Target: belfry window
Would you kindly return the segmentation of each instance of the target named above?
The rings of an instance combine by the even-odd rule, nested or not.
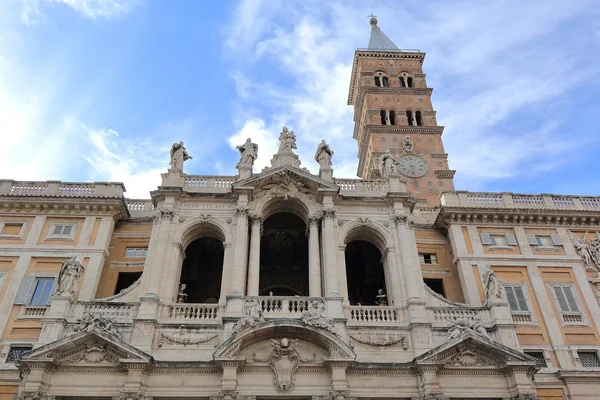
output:
[[[384,125],[395,125],[396,116],[395,111],[391,110],[391,111],[384,110],[380,110],[380,114],[381,124]]]
[[[396,115],[394,110],[390,110],[392,111],[389,111],[389,117],[390,125],[395,125],[395,123]]]
[[[422,126],[422,112],[420,111],[416,111],[415,114],[416,126]]]
[[[409,126],[412,126],[416,125],[416,122],[414,118],[413,117],[413,113],[411,110],[407,110],[406,113],[407,121]]]
[[[389,87],[388,77],[384,76],[382,78],[382,86],[385,87]]]
[[[406,88],[406,87],[411,88],[413,85],[413,78],[406,72],[402,72],[399,77],[400,85],[401,87]]]
[[[382,85],[382,81],[380,77],[379,76],[375,76],[374,79],[375,80],[375,84],[377,87],[381,87]]]
[[[387,116],[386,114],[386,110],[380,110],[380,114],[381,122],[382,125],[386,125]]]
[[[346,246],[345,253],[348,294],[349,300],[351,305],[384,305],[389,304],[387,298],[383,297],[387,293],[386,289],[384,269],[382,262],[382,254],[376,246],[369,242],[361,240],[350,241]]]
[[[376,72],[374,78],[376,88],[377,87],[389,87],[389,82],[388,78],[385,74],[384,72]]]
[[[187,288],[183,291],[186,295],[185,302],[192,303],[217,303],[219,299],[220,295],[224,255],[224,246],[222,241],[212,237],[202,237],[192,242],[186,249],[185,253],[186,257],[183,263],[180,284],[185,284]]]

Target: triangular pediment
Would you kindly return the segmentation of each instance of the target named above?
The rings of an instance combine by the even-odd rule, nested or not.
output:
[[[85,364],[99,366],[115,365],[124,362],[130,362],[138,364],[151,363],[153,360],[151,356],[144,352],[131,346],[116,336],[96,329],[89,331],[78,332],[35,349],[23,355],[19,361],[21,365],[43,362],[51,362],[56,365]]]
[[[493,368],[502,368],[518,366],[527,367],[536,370],[536,360],[530,356],[475,333],[467,331],[455,338],[421,355],[414,360],[417,365],[434,365],[446,368],[480,368],[484,367]]]
[[[265,196],[286,198],[291,197],[316,196],[322,191],[331,191],[336,192],[340,189],[335,183],[325,180],[311,174],[306,170],[301,169],[288,165],[278,167],[273,167],[244,180],[234,183],[232,186],[234,190],[253,189],[254,198],[259,198]]]

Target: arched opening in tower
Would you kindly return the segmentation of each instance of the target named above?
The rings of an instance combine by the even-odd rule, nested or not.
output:
[[[308,281],[308,241],[305,233],[306,225],[302,219],[291,213],[282,212],[271,215],[263,224],[263,234],[261,239],[260,262],[260,271],[259,294],[264,296],[272,294],[276,296],[308,296],[309,292]]]
[[[351,305],[388,305],[387,297],[382,297],[387,295],[384,268],[381,260],[383,256],[376,246],[369,242],[361,240],[357,240],[347,243],[345,251],[346,268],[348,292],[349,300]]]
[[[183,291],[186,295],[184,301],[188,303],[217,303],[219,299],[220,295],[224,255],[224,246],[221,240],[211,237],[203,237],[193,241],[185,250],[186,257],[183,263],[180,284],[187,285]]]

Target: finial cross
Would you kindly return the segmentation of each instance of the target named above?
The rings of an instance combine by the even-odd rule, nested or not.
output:
[[[378,17],[372,13],[371,14],[366,17],[375,18]]]

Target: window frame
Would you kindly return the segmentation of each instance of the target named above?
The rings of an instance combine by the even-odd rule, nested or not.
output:
[[[551,359],[543,349],[535,348],[525,348],[522,352],[538,360],[538,358],[531,355],[528,353],[541,353],[543,357],[544,365],[537,365],[541,368],[550,368],[550,363]]]
[[[132,259],[143,259],[147,258],[148,251],[148,247],[126,247],[124,253],[123,258]],[[143,254],[144,255],[140,256],[135,255],[135,254],[138,250],[142,250]],[[134,255],[127,255],[128,250],[134,250],[134,251]]]
[[[12,343],[8,344],[9,349],[6,354],[7,354],[5,359],[4,360],[5,363],[14,363],[19,360],[21,355],[26,352],[33,350],[33,344],[31,343]],[[23,351],[19,356],[19,357],[12,360],[9,360],[11,354],[11,350],[15,348],[26,348],[27,346],[28,350]]]
[[[536,320],[532,302],[529,295],[528,284],[525,282],[501,282],[506,295],[509,306],[510,313],[513,318],[513,322],[524,325],[537,325],[537,320]],[[523,295],[523,299],[527,307],[527,311],[521,310],[513,310],[510,303],[508,300],[508,289],[510,286],[515,294],[515,300],[520,309],[520,303],[518,297],[514,288],[520,288]],[[518,316],[529,317],[530,321],[519,321]],[[513,317],[517,316],[517,318]]]
[[[26,231],[28,222],[24,220],[0,220],[0,239],[22,239]],[[6,225],[16,225],[21,224],[21,229],[19,233],[15,235],[13,234],[6,234],[2,233]]]
[[[583,304],[579,298],[579,295],[575,289],[576,287],[575,283],[571,282],[548,282],[548,288],[553,299],[555,307],[560,317],[563,326],[585,326],[589,325],[584,310]],[[563,288],[568,287],[574,302],[578,310],[574,311],[570,310],[564,311],[556,294],[555,288],[559,287]],[[576,316],[580,317],[580,321],[575,322],[566,320],[565,317],[573,317]],[[565,299],[567,307],[571,310],[571,305],[565,295],[566,292],[562,289],[563,295]]]
[[[558,233],[531,233],[527,232],[526,235],[528,242],[530,246],[537,250],[546,251],[560,251],[560,247],[564,246],[562,239]],[[552,245],[546,245],[542,243],[540,239],[542,237],[549,237]]]
[[[49,227],[47,234],[45,238],[47,240],[65,240],[69,241],[74,240],[79,224],[78,222],[53,222]],[[54,232],[57,226],[69,226],[69,225],[73,227],[68,235],[62,234],[55,234]]]
[[[481,231],[479,234],[482,246],[487,246],[487,250],[514,250],[515,247],[518,247],[518,242],[514,233],[501,232],[495,231]],[[496,242],[496,237],[503,237],[505,238],[506,244],[498,245]]]
[[[419,257],[419,261],[421,265],[439,265],[437,258],[437,253],[418,253]],[[433,256],[435,262],[426,262],[425,256],[430,256],[430,260],[431,260],[431,256]]]
[[[50,298],[54,289],[56,282],[57,277],[48,275],[34,275],[34,282],[27,297],[26,303],[23,305],[26,307],[48,307]],[[32,304],[33,299],[37,288],[38,283],[42,280],[48,280],[52,278],[52,283],[48,297],[45,304]],[[45,288],[45,286],[42,290],[42,295]]]
[[[600,355],[597,349],[589,348],[580,348],[575,351],[575,352],[577,356],[577,361],[579,365],[581,368],[590,369],[600,369]],[[592,367],[588,367],[584,366],[581,360],[581,354],[584,353],[591,353],[596,355],[596,358],[599,362],[598,366]]]

